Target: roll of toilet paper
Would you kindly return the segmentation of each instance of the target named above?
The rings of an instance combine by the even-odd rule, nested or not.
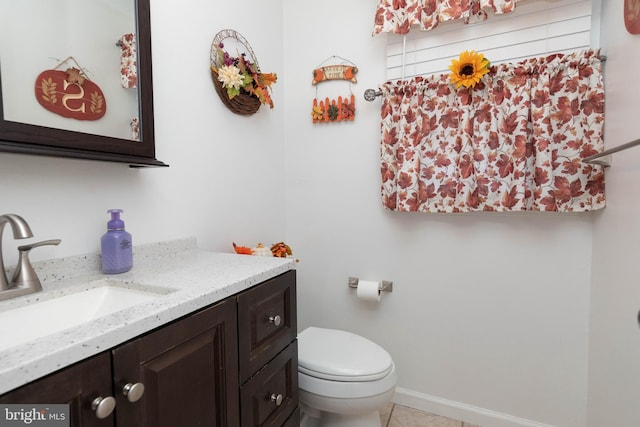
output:
[[[380,300],[379,282],[371,281],[359,280],[357,290],[357,297],[362,300],[373,302],[379,302]]]

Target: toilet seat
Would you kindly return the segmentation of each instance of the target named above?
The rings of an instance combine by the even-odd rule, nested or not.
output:
[[[395,389],[397,381],[397,374],[395,369],[395,365],[392,364],[390,371],[386,376],[380,379],[372,381],[335,381],[323,379],[308,375],[300,371],[298,373],[298,384],[300,391],[300,399],[305,400],[302,396],[306,393],[310,393],[314,395],[338,399],[356,399],[369,398],[374,396],[383,395]]]
[[[298,371],[305,375],[324,380],[344,382],[363,382],[376,381],[387,377],[392,371],[394,367],[391,356],[381,347],[375,343],[363,337],[345,331],[310,327],[298,334]]]

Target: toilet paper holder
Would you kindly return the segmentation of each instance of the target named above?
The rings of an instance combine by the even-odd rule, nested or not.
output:
[[[379,291],[390,292],[392,292],[393,288],[393,282],[384,280],[379,283]],[[357,288],[358,286],[359,278],[355,277],[349,277],[348,280],[348,286],[351,288]]]

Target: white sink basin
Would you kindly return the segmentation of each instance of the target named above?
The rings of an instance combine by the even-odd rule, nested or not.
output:
[[[59,332],[72,327],[78,326],[106,315],[117,312],[154,299],[171,291],[163,288],[141,287],[137,289],[126,288],[117,281],[106,279],[91,283],[91,288],[41,301],[33,302],[18,308],[8,310],[0,313],[0,351],[21,344]],[[30,298],[38,297],[38,294],[30,294]]]

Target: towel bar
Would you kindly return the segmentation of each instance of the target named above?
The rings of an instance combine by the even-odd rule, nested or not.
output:
[[[601,166],[610,167],[610,159],[601,159],[604,157],[610,156],[611,154],[631,148],[640,145],[640,138],[613,148],[609,149],[597,154],[584,158],[583,161],[585,163],[603,165]]]

